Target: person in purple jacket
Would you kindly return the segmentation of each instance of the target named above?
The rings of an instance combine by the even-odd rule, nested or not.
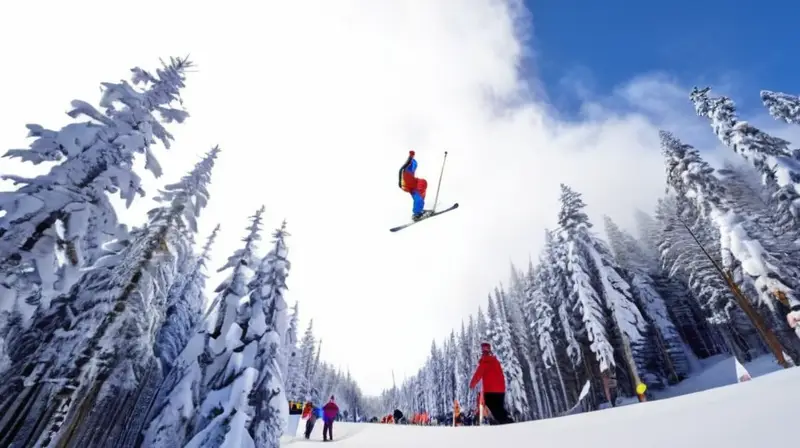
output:
[[[335,399],[333,395],[332,395],[329,402],[322,408],[323,412],[323,419],[324,423],[323,428],[323,441],[333,441],[333,423],[338,415],[339,411],[338,405],[335,403]]]

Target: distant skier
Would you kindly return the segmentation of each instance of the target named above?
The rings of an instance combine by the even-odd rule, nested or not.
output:
[[[323,441],[333,441],[333,423],[338,415],[339,411],[338,405],[335,403],[335,399],[333,395],[332,395],[329,402],[322,408],[324,425],[323,428]]]
[[[505,392],[506,390],[504,374],[500,363],[491,351],[491,345],[487,342],[481,343],[481,356],[479,360],[478,366],[470,382],[469,388],[474,389],[479,381],[482,381],[483,394],[485,403],[495,421],[499,424],[513,423],[504,406]]]
[[[409,153],[408,158],[399,171],[399,187],[404,191],[411,194],[413,199],[412,220],[417,222],[433,212],[429,210],[424,210],[425,198],[427,187],[427,180],[415,176],[417,165],[415,158],[415,153],[412,149]]]

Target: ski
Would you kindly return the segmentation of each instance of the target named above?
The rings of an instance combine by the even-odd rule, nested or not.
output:
[[[409,223],[395,227],[390,229],[391,232],[396,232],[411,226],[412,225],[423,221],[428,219],[445,213],[453,210],[459,207],[459,203],[455,203],[455,204],[446,209],[439,211],[433,213],[417,221],[413,221]]]

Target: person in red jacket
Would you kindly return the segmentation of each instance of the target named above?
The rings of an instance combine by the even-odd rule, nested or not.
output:
[[[329,402],[323,407],[323,418],[324,422],[323,431],[323,441],[333,440],[333,433],[332,429],[334,421],[338,415],[339,411],[338,405],[335,402],[334,396],[332,395]]]
[[[476,370],[469,385],[470,389],[474,389],[479,381],[482,381],[482,385],[485,404],[495,421],[499,424],[513,423],[505,408],[504,403],[506,389],[505,378],[500,362],[491,351],[491,345],[487,342],[481,343],[481,356]]]

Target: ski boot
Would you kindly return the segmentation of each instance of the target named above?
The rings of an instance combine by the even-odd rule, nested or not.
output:
[[[424,210],[420,213],[412,215],[412,219],[415,223],[416,222],[428,217],[432,214],[433,214],[433,210]]]

